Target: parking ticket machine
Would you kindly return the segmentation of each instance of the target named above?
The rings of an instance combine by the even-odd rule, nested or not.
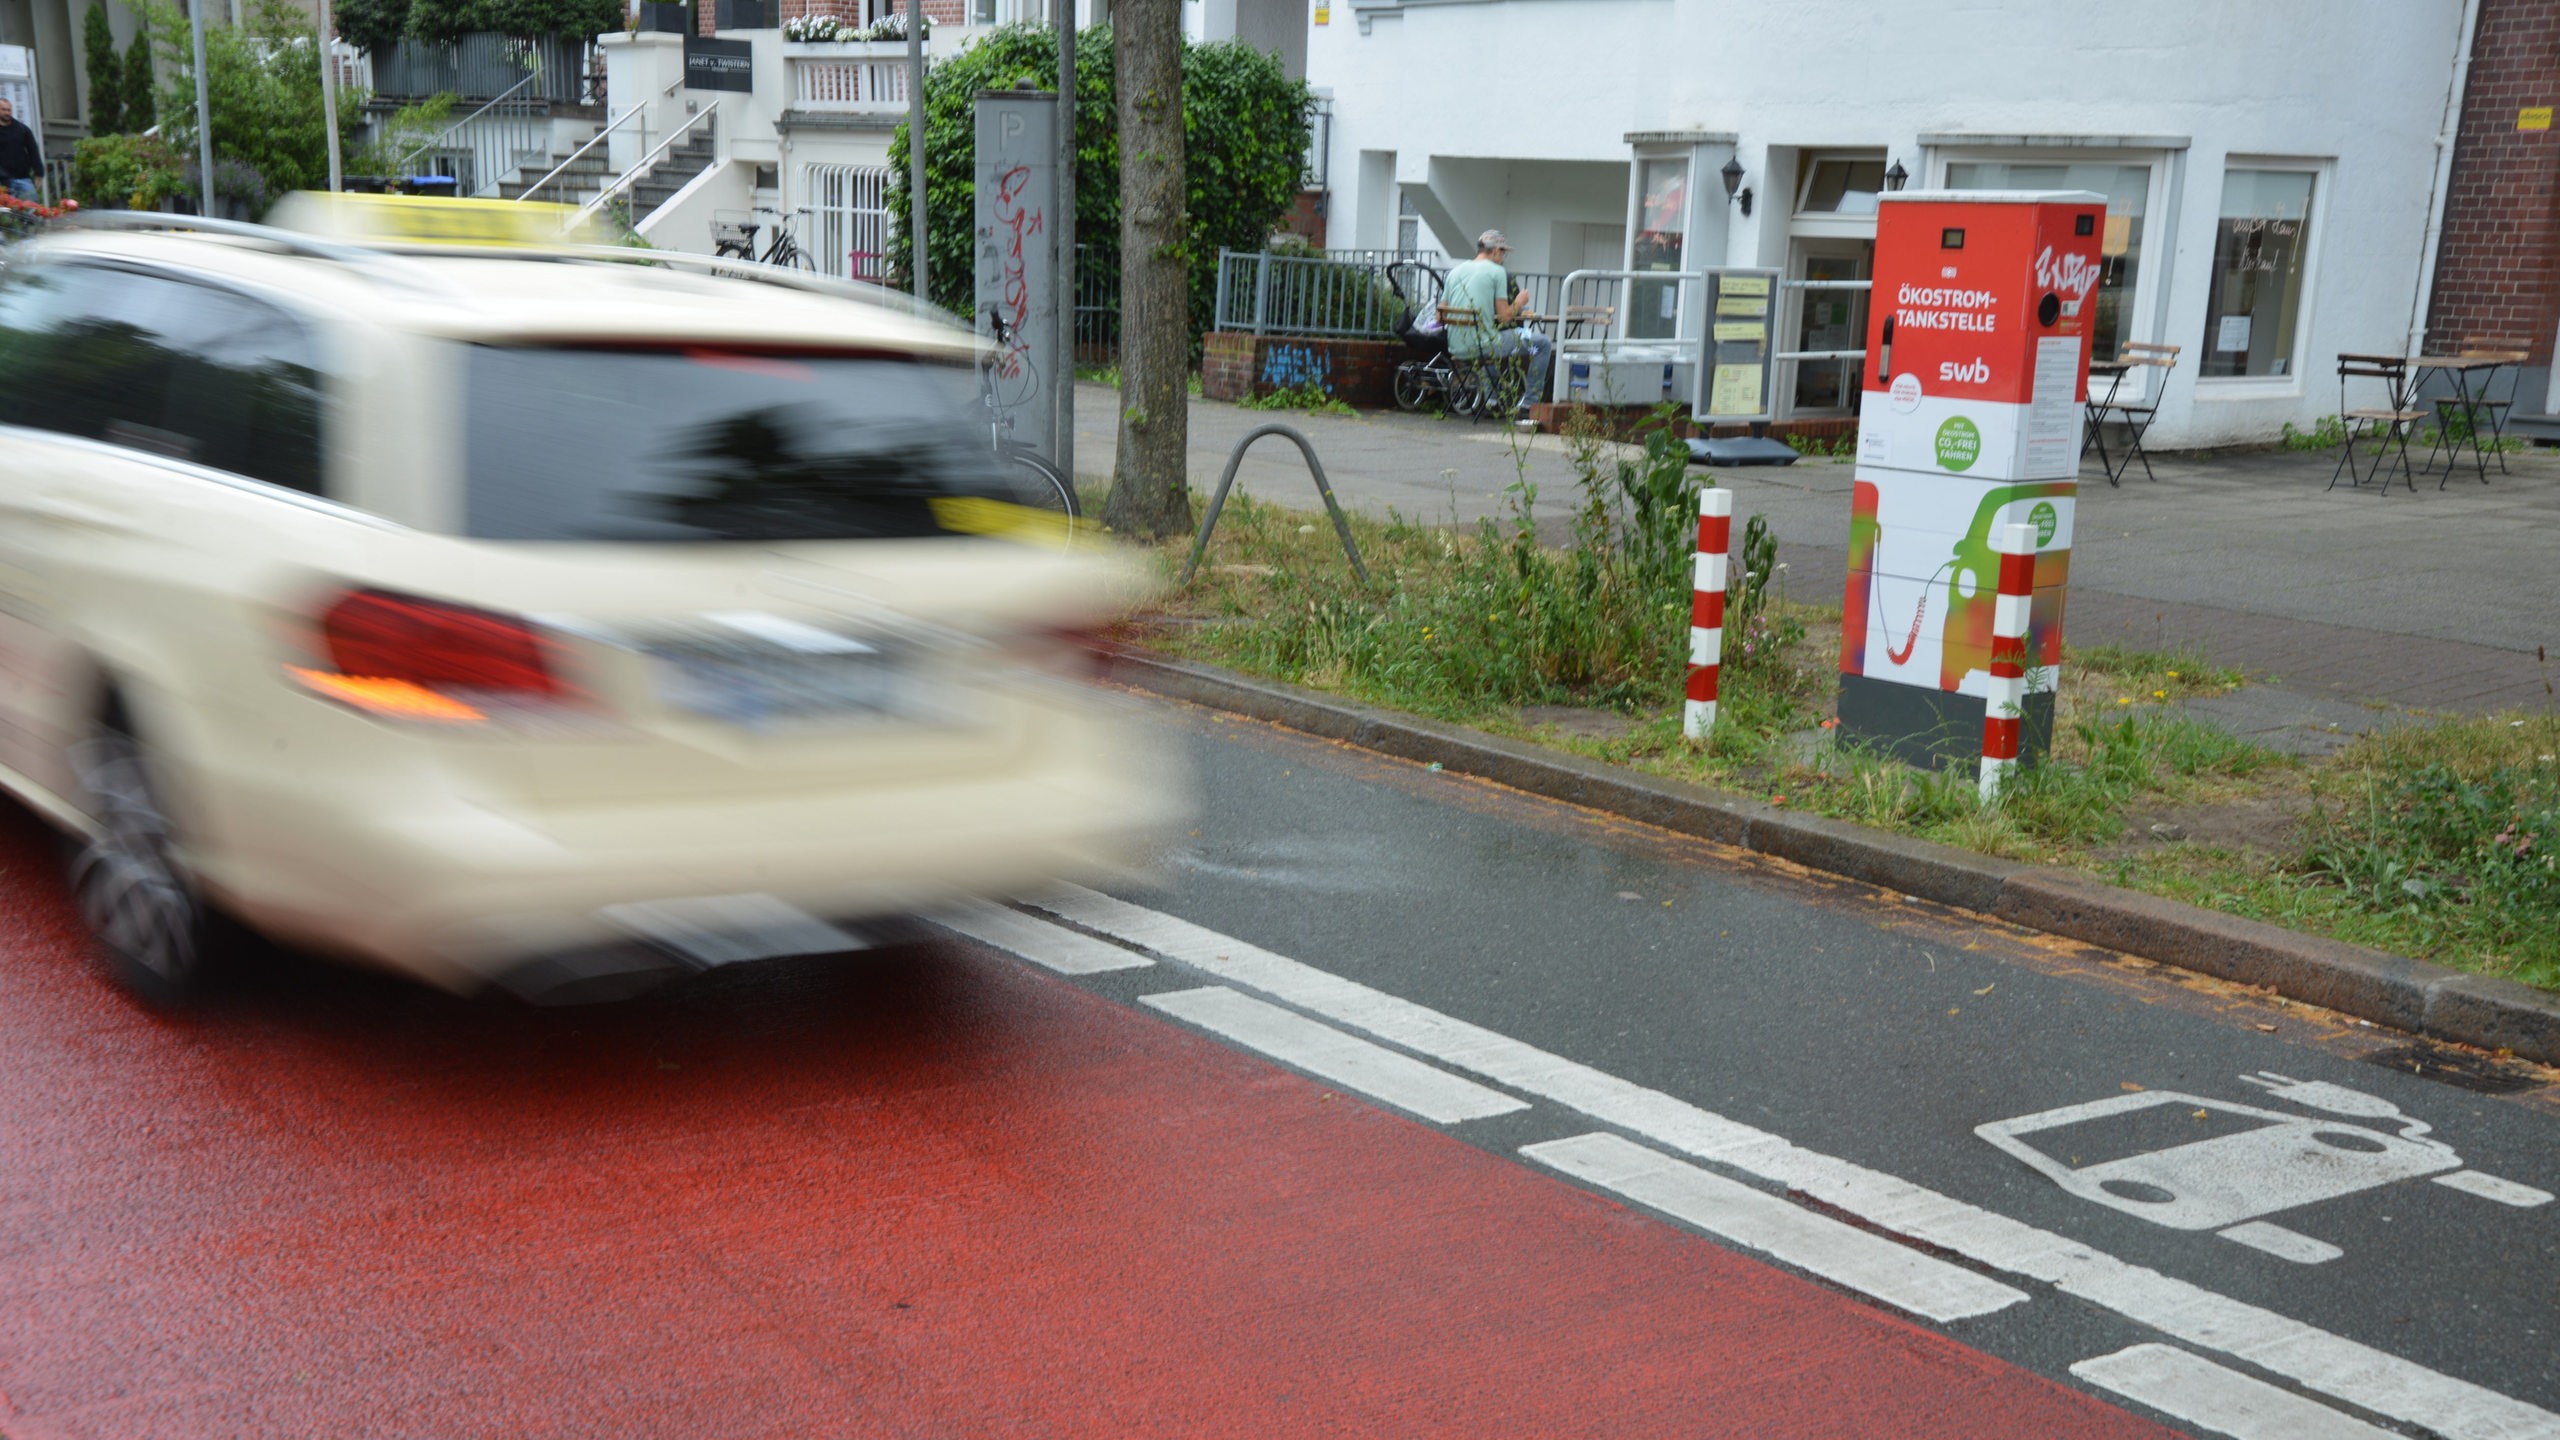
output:
[[[1980,756],[1999,569],[1992,539],[2008,524],[2032,523],[2037,540],[2022,758],[2032,761],[2051,741],[2053,668],[2058,662],[2104,226],[2104,197],[2084,192],[1904,192],[1880,196],[1841,648],[1840,735],[1919,764],[1969,761]]]

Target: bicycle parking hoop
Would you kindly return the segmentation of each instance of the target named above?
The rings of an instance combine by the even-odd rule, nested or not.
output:
[[[1247,433],[1234,448],[1205,515],[1194,546],[1176,585],[1188,586],[1205,551],[1246,452],[1257,440],[1270,435],[1282,435],[1295,443],[1305,460],[1353,571],[1364,584],[1370,580],[1344,516],[1315,451],[1306,437],[1292,426],[1276,423],[1263,425]]]

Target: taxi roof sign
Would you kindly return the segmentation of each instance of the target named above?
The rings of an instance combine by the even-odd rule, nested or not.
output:
[[[342,240],[505,248],[612,243],[614,238],[593,218],[568,205],[540,202],[444,198],[428,196],[356,194],[304,191],[285,196],[267,219],[270,225]]]

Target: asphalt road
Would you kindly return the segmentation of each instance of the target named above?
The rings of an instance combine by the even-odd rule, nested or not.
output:
[[[1219,716],[1165,712],[1206,786],[1197,832],[1164,859],[1162,885],[952,918],[973,940],[730,969],[622,1007],[540,1012],[275,957],[196,1014],[137,1012],[86,969],[33,821],[0,816],[0,1435],[751,1434],[2145,1435],[2560,1435],[2553,1278],[2560,1275],[2560,1110],[2548,1072],[2490,1067],[2442,1081],[2458,1057],[2332,1017],[1450,776]]]

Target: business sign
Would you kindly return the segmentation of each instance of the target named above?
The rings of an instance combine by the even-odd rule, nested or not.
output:
[[[1054,249],[1049,231],[1054,169],[1054,99],[1047,91],[984,91],[976,101],[975,309],[978,333],[998,347],[991,376],[998,418],[1010,422],[1009,438],[1055,461],[1053,384],[1062,382],[1048,372],[1058,349],[1053,331]]]
[[[752,41],[709,39],[688,35],[684,41],[685,85],[690,89],[738,92],[753,92]]]
[[[2058,662],[2085,409],[2087,368],[2106,233],[2103,197],[2081,192],[1912,192],[1881,197],[1841,643],[1840,733],[1918,762],[1978,758],[1988,695],[2000,562],[1992,540],[2011,524],[2034,525],[2038,543],[2028,625],[2025,754],[2039,752],[2050,732],[2052,669]]]

